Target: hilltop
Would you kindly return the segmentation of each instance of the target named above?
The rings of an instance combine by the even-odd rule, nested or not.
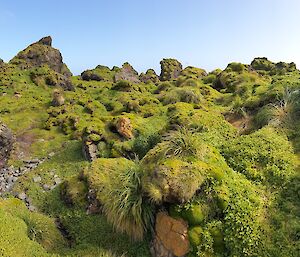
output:
[[[157,74],[152,68],[140,74],[127,62],[120,67],[110,68],[101,64],[76,76],[71,73],[59,50],[52,47],[52,38],[48,36],[28,46],[7,63],[0,61],[0,256],[156,256],[161,257],[178,256],[298,256],[300,248],[300,175],[299,170],[300,132],[300,72],[294,63],[275,63],[264,57],[255,58],[250,64],[230,63],[224,70],[218,69],[208,72],[198,67],[184,67],[177,59],[167,58],[161,60],[161,73]]]

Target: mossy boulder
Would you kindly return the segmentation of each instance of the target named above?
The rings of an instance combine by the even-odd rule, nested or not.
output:
[[[172,59],[171,58],[167,59],[164,59],[160,62],[161,68],[160,80],[162,81],[166,81],[173,80],[177,79],[182,71],[182,64],[178,61],[176,59]]]
[[[140,81],[144,83],[153,83],[155,84],[159,82],[159,78],[155,71],[153,69],[149,69],[145,72],[147,73],[141,73],[139,76]]]
[[[203,69],[190,66],[189,66],[185,68],[181,71],[180,75],[188,78],[200,79],[206,76],[207,74],[205,70]]]
[[[270,71],[275,68],[275,63],[274,63],[270,61],[265,57],[256,57],[258,58],[254,58],[250,65],[256,70]]]
[[[43,38],[37,42],[32,44],[22,51],[9,62],[18,66],[23,69],[27,69],[33,67],[39,67],[44,65],[48,65],[54,71],[68,77],[72,76],[72,74],[65,64],[63,62],[62,56],[59,50],[52,47],[52,40],[50,36]]]
[[[203,175],[205,168],[205,164],[199,163],[195,164],[191,164],[178,159],[173,158],[154,164],[146,166],[146,175],[143,179],[143,183],[145,190],[149,196],[154,202],[161,203],[165,202],[172,203],[183,203],[191,199],[201,184],[204,180],[205,176]],[[148,154],[151,153],[151,149]],[[156,151],[155,147],[153,150]],[[147,158],[147,155],[144,157]]]
[[[86,81],[106,81],[113,82],[115,73],[106,66],[100,65],[98,65],[95,69],[89,70],[87,70],[81,73],[81,78]]]
[[[88,189],[85,181],[77,177],[73,177],[61,183],[61,196],[65,203],[69,206],[86,207],[87,203],[87,197]]]

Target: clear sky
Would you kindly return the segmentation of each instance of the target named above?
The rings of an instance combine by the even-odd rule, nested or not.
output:
[[[53,39],[53,46],[61,50],[64,60],[73,72],[77,74],[86,69],[101,64],[111,66],[115,65],[119,66],[127,60],[140,72],[150,68],[160,70],[159,61],[165,57],[172,57],[181,61],[184,66],[191,65],[204,68],[209,71],[215,68],[225,68],[228,63],[234,61],[249,63],[255,56],[265,56],[274,61],[295,61],[300,68],[300,0],[191,0],[74,0],[0,0],[0,58],[7,61],[29,44],[47,35],[51,35]]]

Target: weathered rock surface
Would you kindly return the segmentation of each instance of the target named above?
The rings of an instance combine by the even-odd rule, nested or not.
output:
[[[175,59],[164,59],[160,62],[161,66],[161,70],[160,79],[162,81],[173,80],[177,78],[179,78],[178,77],[182,71],[182,64],[178,61]]]
[[[37,42],[32,44],[22,51],[17,54],[9,63],[15,64],[24,69],[26,68],[39,67],[44,65],[48,65],[54,71],[68,77],[72,76],[72,74],[68,68],[63,62],[63,59],[60,51],[52,47],[52,37],[48,36],[41,39]]]
[[[156,217],[155,236],[152,242],[151,249],[152,256],[159,257],[180,257],[184,256],[189,253],[190,245],[188,238],[188,225],[184,220],[180,219],[175,219],[169,216],[163,212],[159,212]]]
[[[94,161],[98,156],[98,148],[96,144],[90,141],[84,141],[83,144],[82,150],[83,154],[88,161]]]
[[[155,71],[153,69],[149,69],[145,72],[147,73],[141,73],[139,77],[140,81],[144,83],[150,83],[150,82],[154,83],[154,84],[159,82],[159,78]]]
[[[116,128],[119,134],[124,137],[124,138],[129,139],[133,138],[132,126],[129,118],[123,117],[122,117],[118,119],[116,123]]]
[[[0,168],[4,167],[9,157],[12,150],[14,141],[14,137],[11,131],[7,126],[0,122]]]
[[[133,67],[128,63],[124,63],[122,66],[122,68],[117,71],[115,75],[115,82],[123,80],[129,81],[135,83],[140,83],[140,82],[137,71],[135,71]]]

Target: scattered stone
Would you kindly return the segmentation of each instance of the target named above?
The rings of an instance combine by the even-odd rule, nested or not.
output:
[[[37,183],[41,182],[42,178],[39,176],[37,176],[33,178],[33,180],[36,184]]]
[[[27,196],[26,195],[24,192],[22,192],[18,194],[18,198],[21,200],[25,200]]]
[[[47,191],[51,189],[51,186],[47,184],[45,184],[42,186],[45,191]]]
[[[63,181],[58,177],[57,176],[54,180],[55,184],[57,185],[61,183]]]

